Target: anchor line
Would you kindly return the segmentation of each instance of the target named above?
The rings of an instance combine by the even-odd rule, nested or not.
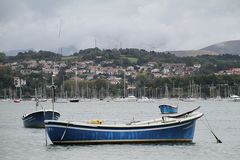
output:
[[[69,120],[68,122],[65,129],[61,138],[61,142],[62,141],[65,135],[70,122]]]
[[[206,122],[205,124],[203,120],[203,122],[207,129],[210,131],[217,141],[217,143],[222,143],[222,142],[215,134],[212,130],[210,125],[205,115],[204,116]]]
[[[45,143],[47,147],[47,129],[45,125]],[[46,116],[45,112],[45,108],[43,114],[44,112],[44,121],[46,119],[45,115]]]

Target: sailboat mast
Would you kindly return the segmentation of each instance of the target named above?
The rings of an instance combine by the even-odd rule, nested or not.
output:
[[[15,88],[15,94],[14,99],[17,99],[17,94],[18,96],[17,91],[17,85]]]
[[[126,97],[126,93],[125,84],[125,70],[124,72],[124,99]]]
[[[107,95],[108,99],[110,94],[109,93],[109,82],[108,80],[107,87]]]
[[[75,76],[75,97],[77,97],[77,63],[74,65],[76,65]]]
[[[38,102],[37,93],[37,89],[35,87],[35,98],[36,106],[36,110],[37,112]]]
[[[54,70],[52,76],[52,87],[51,85],[52,91],[52,109],[53,111],[52,118],[54,121],[54,109],[55,95],[55,88],[54,83],[55,69],[55,63],[54,65]]]
[[[145,83],[144,86],[144,97],[146,97],[145,90]]]
[[[89,94],[88,87],[88,82],[87,84],[87,98],[89,98]]]
[[[4,88],[4,99],[6,99],[6,88]]]
[[[22,80],[20,78],[20,88],[19,86],[20,90],[20,101],[22,98],[22,93],[21,86],[21,82]]]
[[[65,89],[64,80],[65,80],[63,75],[63,79],[62,90],[62,98],[65,98],[66,97],[65,93]]]

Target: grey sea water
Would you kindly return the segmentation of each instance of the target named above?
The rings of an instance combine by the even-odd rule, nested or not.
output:
[[[175,143],[167,144],[116,144],[112,145],[108,144],[102,145],[68,145],[60,146],[52,144],[48,138],[47,146],[45,142],[45,133],[44,129],[27,129],[23,127],[21,118],[24,113],[28,113],[34,111],[35,107],[35,103],[30,101],[25,101],[19,104],[8,102],[0,102],[0,160],[11,160],[15,159],[22,160],[30,159],[33,160],[64,159],[73,160],[77,159],[86,160],[124,160],[128,159],[157,160],[161,159],[182,160],[190,160],[195,159],[208,160],[215,159],[213,160],[239,159],[240,153],[240,102],[230,102],[226,100],[221,101],[207,100],[198,100],[195,102],[179,102],[179,112],[183,112],[201,106],[200,111],[204,113],[213,131],[223,143],[219,145],[210,132],[205,126],[206,122],[204,117],[197,121],[194,140],[194,143],[188,144]],[[77,121],[83,122],[92,119],[101,119],[110,123],[126,123],[132,120],[146,120],[156,118],[160,116],[158,106],[162,103],[167,103],[178,104],[177,100],[172,100],[165,102],[159,100],[152,103],[101,102],[88,102],[56,104],[55,107],[61,114],[60,120]],[[51,102],[42,103],[43,108],[51,108]]]

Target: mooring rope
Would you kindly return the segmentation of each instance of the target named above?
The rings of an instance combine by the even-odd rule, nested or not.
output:
[[[70,122],[69,120],[65,129],[61,138],[61,142],[62,141],[66,133],[68,126]]]
[[[209,131],[210,131],[217,141],[217,143],[222,143],[222,141],[216,136],[212,130],[210,125],[205,115],[202,117],[204,117],[206,122],[205,124],[203,120],[203,123]]]

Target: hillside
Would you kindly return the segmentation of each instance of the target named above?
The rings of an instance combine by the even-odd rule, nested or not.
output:
[[[183,57],[192,56],[194,57],[200,55],[214,55],[225,54],[240,55],[240,40],[234,40],[230,41],[227,41],[219,43],[214,44],[203,48],[199,50],[188,50],[172,51],[168,51],[173,54],[174,54],[179,57]]]
[[[231,41],[227,41],[211,45],[201,49],[201,51],[208,51],[215,52],[221,54],[225,54],[240,55],[240,40],[233,40]]]
[[[179,57],[183,57],[192,56],[194,57],[200,55],[218,55],[220,54],[212,51],[198,50],[183,50],[179,51],[171,51],[169,52]]]

